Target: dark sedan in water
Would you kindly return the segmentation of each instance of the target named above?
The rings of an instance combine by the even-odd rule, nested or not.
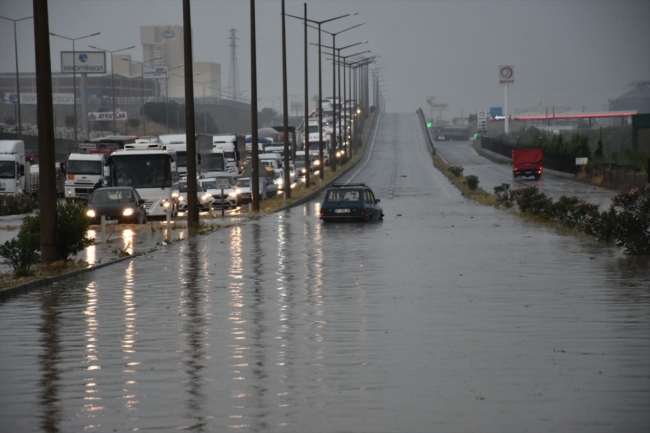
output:
[[[101,221],[101,216],[104,216],[107,224],[118,224],[122,223],[141,224],[145,224],[147,220],[145,205],[145,201],[140,197],[136,189],[132,187],[103,187],[98,189],[93,193],[88,202],[87,216],[91,219],[91,224],[99,224]]]

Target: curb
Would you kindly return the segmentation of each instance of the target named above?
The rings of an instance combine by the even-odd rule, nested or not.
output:
[[[105,263],[101,263],[59,275],[41,278],[22,284],[5,288],[0,290],[0,303],[4,303],[16,295],[27,292],[33,289],[43,288],[44,287],[60,281],[99,269],[104,267],[148,254],[157,250],[155,248],[147,251],[133,254],[125,257],[113,259]]]

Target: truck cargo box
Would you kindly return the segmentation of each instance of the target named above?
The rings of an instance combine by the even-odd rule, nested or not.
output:
[[[543,166],[543,150],[540,148],[524,148],[520,149],[512,149],[513,178],[515,179],[519,176],[534,176],[536,180],[541,177]]]

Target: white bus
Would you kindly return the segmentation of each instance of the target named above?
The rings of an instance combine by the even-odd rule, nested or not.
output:
[[[126,144],[124,149],[113,153],[109,156],[108,163],[110,175],[109,185],[114,186],[133,186],[144,200],[148,217],[166,216],[167,208],[171,208],[174,215],[177,211],[172,200],[172,184],[178,182],[178,174],[175,163],[175,154],[171,151],[163,150],[161,144],[148,142],[150,143]]]

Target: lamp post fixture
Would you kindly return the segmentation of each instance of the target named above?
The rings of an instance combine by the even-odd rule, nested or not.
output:
[[[216,81],[220,81],[220,78],[217,78],[210,81],[203,83],[202,82],[194,81],[194,83],[201,84],[203,88],[203,95],[204,109],[203,113],[204,123],[204,133],[208,134],[207,133],[207,115],[206,117],[207,107],[205,91],[206,85]],[[212,89],[212,88],[208,86],[208,88]]]
[[[186,78],[185,77],[184,75],[175,74],[171,73],[168,75],[171,75],[182,78]],[[203,74],[203,72],[200,72],[193,74],[193,77],[198,76]],[[177,117],[177,129],[178,129],[180,125],[179,123],[178,116]],[[184,66],[185,65],[180,65],[176,67],[173,69],[179,68]],[[192,81],[195,83],[202,84],[202,83],[196,81]],[[168,126],[168,133],[169,131],[169,124]],[[204,99],[205,97],[205,92],[204,94]],[[186,128],[187,130],[187,126],[186,124]],[[206,88],[202,89],[205,90],[205,89]]]
[[[336,160],[335,155],[337,147],[337,129],[336,125],[337,121],[336,103],[333,104],[334,111],[333,124],[332,149],[330,149],[330,162],[332,166],[332,170],[335,171],[336,169]],[[365,20],[364,22],[347,28],[343,30],[336,32],[331,32],[324,30],[319,30],[326,33],[333,37],[332,51],[336,51],[336,36],[339,34],[358,27],[365,24]],[[335,95],[336,93],[336,62],[332,61],[333,67],[332,71],[333,75],[332,79],[333,85],[332,89],[334,101],[336,101]]]
[[[137,63],[141,65],[142,91],[142,104],[143,126],[143,135],[146,135],[146,124],[145,101],[145,89],[144,70],[144,66],[146,63],[161,59],[163,57],[159,56],[149,60],[141,62],[125,58],[120,59],[123,61],[127,61],[131,63]]]
[[[22,135],[21,109],[20,106],[20,96],[19,75],[18,52],[17,43],[17,39],[16,24],[17,22],[33,18],[33,16],[26,17],[18,19],[13,19],[2,16],[0,18],[13,22],[14,32],[15,57],[16,69],[16,79],[17,101],[16,100],[17,108],[17,116],[16,120],[18,124],[18,136]]]
[[[339,67],[338,74],[339,72],[339,100],[341,95],[340,90],[340,65],[343,64],[345,68],[345,61],[341,62],[342,57],[344,59],[371,52],[371,50],[369,50],[354,54],[346,56],[341,56],[340,54],[343,50],[359,45],[364,44],[370,42],[366,40],[339,48],[335,48],[331,46],[321,45],[318,49],[324,48],[331,49],[333,58],[332,61],[336,63]],[[344,77],[344,90],[345,88],[345,75]],[[343,102],[343,107],[345,110],[345,105]],[[316,44],[311,43],[315,46]]]
[[[363,43],[368,42],[366,41],[362,42],[338,49],[338,59],[339,71],[342,64],[344,69],[343,74],[343,111],[345,115],[345,98],[346,92],[345,67],[347,66],[351,67],[352,63],[346,63],[346,59],[352,57],[371,52],[371,50],[361,52],[346,56],[341,56],[340,51],[346,48]],[[349,128],[349,123],[346,121],[342,128],[344,132],[343,139],[343,144],[345,147],[345,138],[347,135],[347,131]],[[348,158],[350,155],[350,147],[349,142],[347,149],[344,149]],[[350,79],[347,84],[351,86]],[[365,58],[360,60],[361,61],[367,60]],[[350,118],[352,117],[352,113],[350,113]],[[327,47],[323,46],[326,48],[330,48],[332,47]],[[343,58],[343,61],[339,60]],[[340,79],[339,81],[339,87],[340,85]],[[345,119],[345,116],[342,117]]]
[[[357,12],[347,14],[320,21],[300,17],[287,14],[285,15],[287,16],[302,20],[304,19],[309,22],[316,24],[318,31],[318,44],[319,48],[318,63],[319,72],[318,76],[319,84],[319,99],[318,103],[319,121],[319,156],[321,163],[320,178],[324,179],[323,139],[322,124],[323,126],[322,111],[322,70],[321,61],[322,57],[320,48],[321,40],[321,25],[332,21],[358,14]],[[306,106],[304,111],[308,111],[308,107]],[[305,129],[307,129],[307,125],[305,125]]]
[[[83,36],[76,38],[71,38],[50,32],[49,34],[67,40],[72,41],[73,51],[73,90],[74,118],[74,138],[75,146],[77,143],[77,108],[76,81],[76,57],[75,42],[78,40],[99,35],[102,32],[97,32],[89,35]],[[87,113],[83,114],[87,116]]]
[[[115,134],[117,130],[116,127],[116,112],[115,99],[114,76],[114,68],[113,59],[112,55],[117,52],[128,50],[135,48],[135,46],[132,46],[115,50],[110,51],[110,50],[103,49],[95,46],[89,45],[89,47],[111,54],[111,72],[112,94],[112,99],[113,121],[113,133]]]

